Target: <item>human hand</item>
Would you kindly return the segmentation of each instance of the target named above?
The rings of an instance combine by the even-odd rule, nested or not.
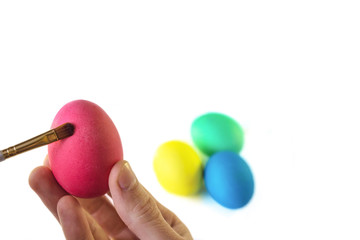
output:
[[[175,240],[180,239],[185,240],[192,239],[190,232],[177,216],[157,201],[138,181],[130,167],[129,163],[125,160],[117,162],[113,167],[110,174],[109,179],[110,196],[112,197],[112,201],[106,196],[89,199],[76,198],[70,195],[62,189],[55,179],[49,167],[48,158],[46,158],[43,166],[35,168],[30,175],[29,179],[29,183],[31,187],[38,195],[42,201],[59,222],[62,227],[66,239],[70,240],[95,239],[93,240],[112,239],[138,239],[149,240],[153,239],[160,240]]]

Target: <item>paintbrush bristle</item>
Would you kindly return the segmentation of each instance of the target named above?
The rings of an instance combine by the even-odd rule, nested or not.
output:
[[[64,123],[66,124],[61,125],[58,127],[54,129],[59,140],[72,136],[74,132],[75,128],[73,124],[69,123]]]

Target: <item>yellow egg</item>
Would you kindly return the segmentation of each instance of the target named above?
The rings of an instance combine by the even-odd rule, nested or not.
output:
[[[157,178],[161,185],[169,192],[180,195],[191,195],[197,193],[200,189],[202,185],[202,163],[199,156],[191,146],[184,142],[174,140],[172,141],[166,142],[159,147],[156,152],[153,164]]]

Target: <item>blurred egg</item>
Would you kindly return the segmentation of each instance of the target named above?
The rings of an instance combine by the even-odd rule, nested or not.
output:
[[[55,177],[59,184],[69,193],[75,196],[83,198],[90,198],[100,196],[104,194],[109,190],[108,185],[108,176],[113,165],[118,161],[123,159],[123,155],[122,146],[119,134],[113,122],[103,109],[91,102],[83,100],[76,100],[67,104],[60,109],[52,123],[52,128],[56,127],[67,122],[74,124],[75,130],[73,136],[67,138],[51,144],[48,147],[49,160],[50,166]]]
[[[194,120],[191,127],[191,134],[194,144],[206,155],[210,156],[216,152],[221,151],[232,151],[236,153],[240,152],[243,146],[244,140],[244,135],[243,131],[241,127],[235,120],[228,116],[223,114],[217,113],[208,113],[201,116]]]
[[[190,195],[198,192],[202,185],[202,163],[199,156],[191,146],[184,142],[173,140],[162,144],[157,150],[153,162],[154,170],[158,180],[162,186],[169,192],[180,195]]]
[[[205,170],[204,177],[206,189],[213,198],[215,200],[224,207],[232,209],[240,208],[247,204],[253,196],[254,190],[254,182],[251,170],[245,161],[236,153],[228,151],[223,151],[214,154],[209,159],[206,165]]]

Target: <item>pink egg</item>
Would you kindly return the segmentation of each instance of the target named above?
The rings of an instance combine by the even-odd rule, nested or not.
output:
[[[55,117],[51,127],[53,128],[68,122],[74,125],[75,130],[72,136],[53,143],[48,146],[49,161],[53,174],[60,185],[69,193],[75,196],[83,198],[90,198],[100,196],[104,194],[109,190],[108,183],[108,179],[111,168],[118,161],[123,159],[123,153],[121,141],[119,134],[113,122],[103,109],[91,102],[83,100],[77,100],[69,103],[62,107]]]

